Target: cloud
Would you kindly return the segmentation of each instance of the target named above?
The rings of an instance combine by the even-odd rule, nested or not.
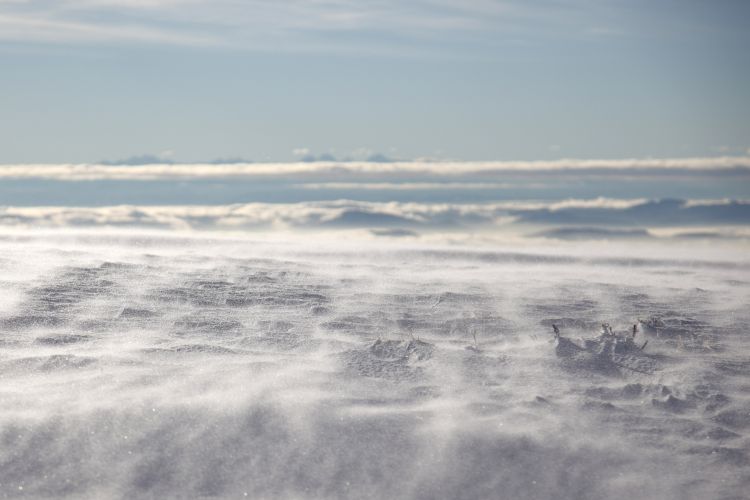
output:
[[[694,202],[676,199],[663,199],[636,203],[629,206],[599,206],[570,204],[567,206],[528,210],[524,209],[512,211],[512,214],[518,216],[520,222],[541,224],[566,225],[577,224],[615,226],[686,226],[706,224],[727,225],[750,225],[750,202],[726,200]]]
[[[425,175],[448,179],[469,178],[461,180],[471,182],[471,176],[482,176],[483,183],[487,177],[500,176],[510,173],[544,174],[565,172],[626,175],[678,174],[715,174],[725,172],[750,171],[750,157],[730,157],[654,159],[582,160],[569,159],[552,161],[514,162],[394,162],[387,163],[367,162],[337,162],[321,156],[313,156],[314,161],[292,163],[220,164],[168,164],[168,160],[159,157],[160,164],[138,165],[68,164],[20,164],[0,165],[0,179],[50,179],[64,181],[103,180],[121,180],[192,179],[242,177],[287,178],[296,182],[303,180],[313,182],[316,178],[335,175],[338,179],[346,175],[359,181],[364,179],[391,182],[402,180],[403,176]]]
[[[99,23],[51,18],[46,15],[29,14],[17,15],[5,15],[0,9],[0,40],[13,41],[23,41],[37,43],[54,43],[67,42],[71,43],[120,42],[140,42],[188,46],[217,46],[222,44],[219,39],[208,34],[184,33],[158,26],[150,26],[141,24]]]
[[[38,43],[81,43],[124,42],[158,44],[227,46],[255,50],[308,52],[313,51],[366,51],[403,55],[409,51],[416,53],[433,43],[431,50],[446,54],[445,37],[460,43],[473,42],[495,45],[498,37],[516,43],[527,35],[580,37],[580,26],[608,19],[616,8],[572,9],[550,3],[534,5],[516,0],[499,2],[427,0],[418,1],[384,0],[286,1],[266,0],[68,0],[37,0],[26,2],[0,2],[0,39]]]
[[[417,38],[447,31],[471,32],[487,25],[488,15],[508,17],[512,11],[481,12],[459,3],[448,8],[435,0],[417,3],[404,3],[393,0],[370,0],[329,2],[253,0],[242,2],[227,0],[40,0],[32,2],[0,2],[0,38],[7,40],[58,42],[91,42],[114,41],[151,42],[187,45],[225,45],[276,50],[293,47],[297,50],[310,50],[315,40],[321,44],[321,34],[354,32],[387,33]],[[330,50],[342,44],[331,41],[323,43]]]
[[[513,51],[555,41],[600,43],[603,38],[654,39],[671,35],[692,41],[695,32],[745,34],[741,29],[723,20],[723,16],[700,16],[699,10],[687,8],[677,12],[658,6],[649,14],[660,22],[638,23],[638,29],[623,29],[622,19],[631,19],[635,10],[622,2],[528,2],[518,0],[286,0],[41,0],[25,1],[0,1],[0,41],[40,44],[85,44],[98,47],[115,44],[201,46],[272,52],[373,54],[400,57],[424,57],[495,58],[503,47]],[[742,8],[734,7],[725,11],[740,19]]]
[[[519,202],[480,204],[418,203],[381,203],[350,201],[308,202],[288,204],[261,203],[209,206],[140,206],[128,205],[105,207],[0,207],[0,227],[49,227],[112,226],[155,227],[177,229],[245,230],[260,229],[290,229],[299,230],[322,229],[379,229],[421,231],[496,229],[516,222],[546,226],[558,226],[558,229],[545,229],[543,235],[554,237],[644,237],[640,228],[647,226],[690,226],[695,228],[725,226],[747,227],[750,223],[750,202],[715,202],[689,203],[683,200],[631,201],[600,199],[596,200],[568,200],[562,209],[560,204]],[[621,229],[622,225],[635,227],[639,230]]]

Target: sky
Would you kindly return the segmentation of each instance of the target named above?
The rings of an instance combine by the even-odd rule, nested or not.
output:
[[[352,0],[0,0],[0,163],[92,163],[148,155],[168,161],[201,162],[230,158],[260,162],[285,162],[322,156],[360,160],[379,154],[392,159],[515,160],[552,160],[560,158],[611,158],[749,156],[750,147],[750,3],[743,1],[630,1]]]

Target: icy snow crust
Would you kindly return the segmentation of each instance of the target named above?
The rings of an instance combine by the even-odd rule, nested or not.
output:
[[[750,351],[748,341],[750,265],[740,252],[731,259],[673,259],[669,248],[659,255],[627,249],[620,255],[543,254],[536,252],[407,246],[358,246],[354,243],[206,238],[154,233],[39,233],[33,231],[0,235],[0,497],[61,498],[357,498],[741,499],[750,486]],[[604,321],[625,332],[641,319],[636,344],[650,340],[642,355],[649,369],[633,370],[556,354],[552,323],[573,343],[596,337]]]

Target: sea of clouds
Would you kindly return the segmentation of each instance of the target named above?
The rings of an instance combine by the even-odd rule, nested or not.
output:
[[[97,207],[0,207],[0,226],[21,228],[26,227],[62,228],[71,227],[135,227],[185,230],[322,231],[364,230],[375,236],[432,237],[440,233],[453,236],[478,234],[507,236],[509,232],[517,236],[565,239],[652,238],[659,237],[709,239],[726,238],[746,240],[749,235],[747,225],[750,220],[750,202],[725,200],[617,200],[600,198],[592,200],[569,200],[548,203],[532,202],[507,202],[476,204],[373,202],[353,201],[349,200],[289,203],[256,203],[203,206],[199,205],[175,206],[126,205]]]
[[[564,239],[649,238],[666,234],[705,238],[744,237],[750,218],[750,157],[721,157],[713,158],[593,160],[564,160],[541,162],[323,162],[268,164],[161,164],[133,165],[67,164],[45,165],[0,165],[0,225],[35,227],[125,226],[177,229],[239,230],[324,230],[359,229],[377,235],[421,235],[438,232],[468,233],[510,230],[520,235]]]

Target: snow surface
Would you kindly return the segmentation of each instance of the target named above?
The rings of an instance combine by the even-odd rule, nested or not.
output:
[[[750,262],[743,246],[688,248],[644,243],[562,244],[549,249],[520,246],[477,249],[415,242],[207,235],[138,230],[20,230],[0,232],[0,497],[61,498],[339,498],[742,499],[750,487],[750,350],[747,327],[750,316]],[[639,320],[671,328],[663,335],[640,331],[654,371],[601,371],[594,365],[569,363],[556,357],[551,325],[555,322],[567,338],[596,336],[603,321],[624,332]]]

